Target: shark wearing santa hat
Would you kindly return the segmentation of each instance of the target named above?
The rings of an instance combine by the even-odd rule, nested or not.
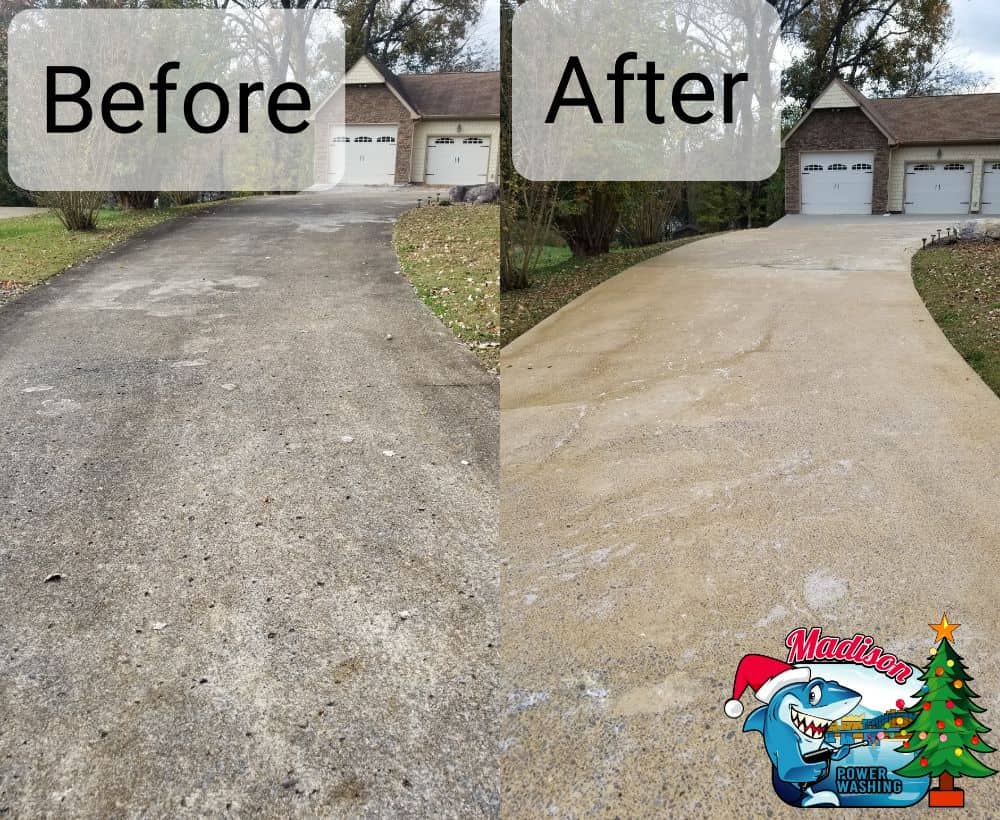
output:
[[[736,672],[732,698],[725,704],[725,713],[732,719],[740,718],[744,710],[740,698],[748,687],[763,705],[750,713],[744,724],[743,732],[757,731],[762,734],[766,751],[773,765],[774,777],[787,787],[779,793],[793,795],[798,791],[797,799],[801,807],[833,807],[841,805],[837,793],[830,791],[814,791],[813,786],[829,775],[830,760],[841,760],[849,754],[852,745],[834,745],[827,742],[825,736],[830,725],[849,714],[861,701],[860,694],[833,681],[813,676],[809,669],[766,656],[750,654],[743,657]]]

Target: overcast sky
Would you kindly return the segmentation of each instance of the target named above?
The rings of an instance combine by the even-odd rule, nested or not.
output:
[[[484,0],[482,16],[472,38],[473,41],[481,42],[488,46],[487,51],[494,56],[499,63],[499,0]]]
[[[1000,92],[1000,0],[952,0],[955,23],[954,35],[951,50],[951,58],[961,66],[985,74],[989,83],[989,91]],[[482,17],[474,38],[491,44],[494,52],[498,54],[499,0],[485,0]]]
[[[971,70],[979,71],[987,76],[990,91],[1000,92],[1000,2],[996,0],[952,0],[955,25],[952,49],[952,57],[956,63]]]

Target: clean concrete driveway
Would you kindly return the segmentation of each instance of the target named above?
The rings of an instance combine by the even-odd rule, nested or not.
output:
[[[820,626],[838,635],[870,634],[905,659],[923,664],[942,610],[959,623],[955,644],[977,681],[986,725],[1000,726],[1000,593],[1000,402],[949,346],[912,287],[908,256],[936,224],[882,218],[838,221],[789,219],[770,229],[709,238],[644,263],[593,290],[512,344],[502,356],[501,541],[507,564],[502,577],[502,666],[508,707],[501,778],[504,813],[512,817],[756,817],[787,814],[770,787],[770,768],[759,735],[741,735],[742,723],[723,715],[738,659],[750,651],[782,657],[785,635],[796,626]],[[1000,778],[966,782],[969,816],[991,817],[1000,801]]]
[[[163,226],[94,263],[65,274],[0,311],[0,811],[15,817],[475,816],[496,813],[497,578],[496,573],[497,403],[495,382],[418,300],[401,276],[390,243],[393,220],[418,194],[396,190],[259,199],[223,205],[210,214]]]

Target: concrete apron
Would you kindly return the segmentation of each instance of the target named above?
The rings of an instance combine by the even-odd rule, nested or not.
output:
[[[933,230],[951,223],[877,218],[839,221],[788,219],[776,227],[709,238],[634,267],[578,299],[508,347],[502,359],[501,542],[504,546],[502,664],[508,706],[501,777],[505,816],[620,816],[794,816],[771,792],[769,764],[760,740],[722,712],[740,656],[751,651],[782,657],[784,636],[796,626],[820,626],[837,636],[865,632],[904,659],[923,664],[942,610],[961,625],[955,643],[977,679],[981,705],[1000,714],[1000,652],[993,643],[1000,626],[996,587],[1000,538],[1000,402],[945,340],[911,284],[910,255]],[[961,782],[970,792],[969,815],[987,817],[1000,800],[1000,778]]]

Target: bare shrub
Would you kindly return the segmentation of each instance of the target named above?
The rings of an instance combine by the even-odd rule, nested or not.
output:
[[[67,229],[73,231],[95,230],[97,213],[108,197],[107,192],[89,191],[60,191],[58,192],[43,192],[35,194],[35,198],[39,205],[51,209]]]
[[[681,187],[679,183],[635,183],[631,185],[624,209],[621,228],[623,241],[630,246],[644,246],[662,242],[666,238],[667,225],[680,203]]]
[[[512,172],[508,185],[504,190],[501,209],[502,229],[502,245],[500,278],[502,292],[530,287],[530,276],[544,248],[546,238],[551,235],[554,218],[558,203],[556,183],[529,181]]]
[[[168,207],[174,207],[193,204],[199,201],[201,196],[201,191],[167,191],[160,193],[161,202],[165,203]]]
[[[122,208],[126,210],[144,210],[151,209],[154,205],[158,192],[154,191],[119,191],[114,193]]]

